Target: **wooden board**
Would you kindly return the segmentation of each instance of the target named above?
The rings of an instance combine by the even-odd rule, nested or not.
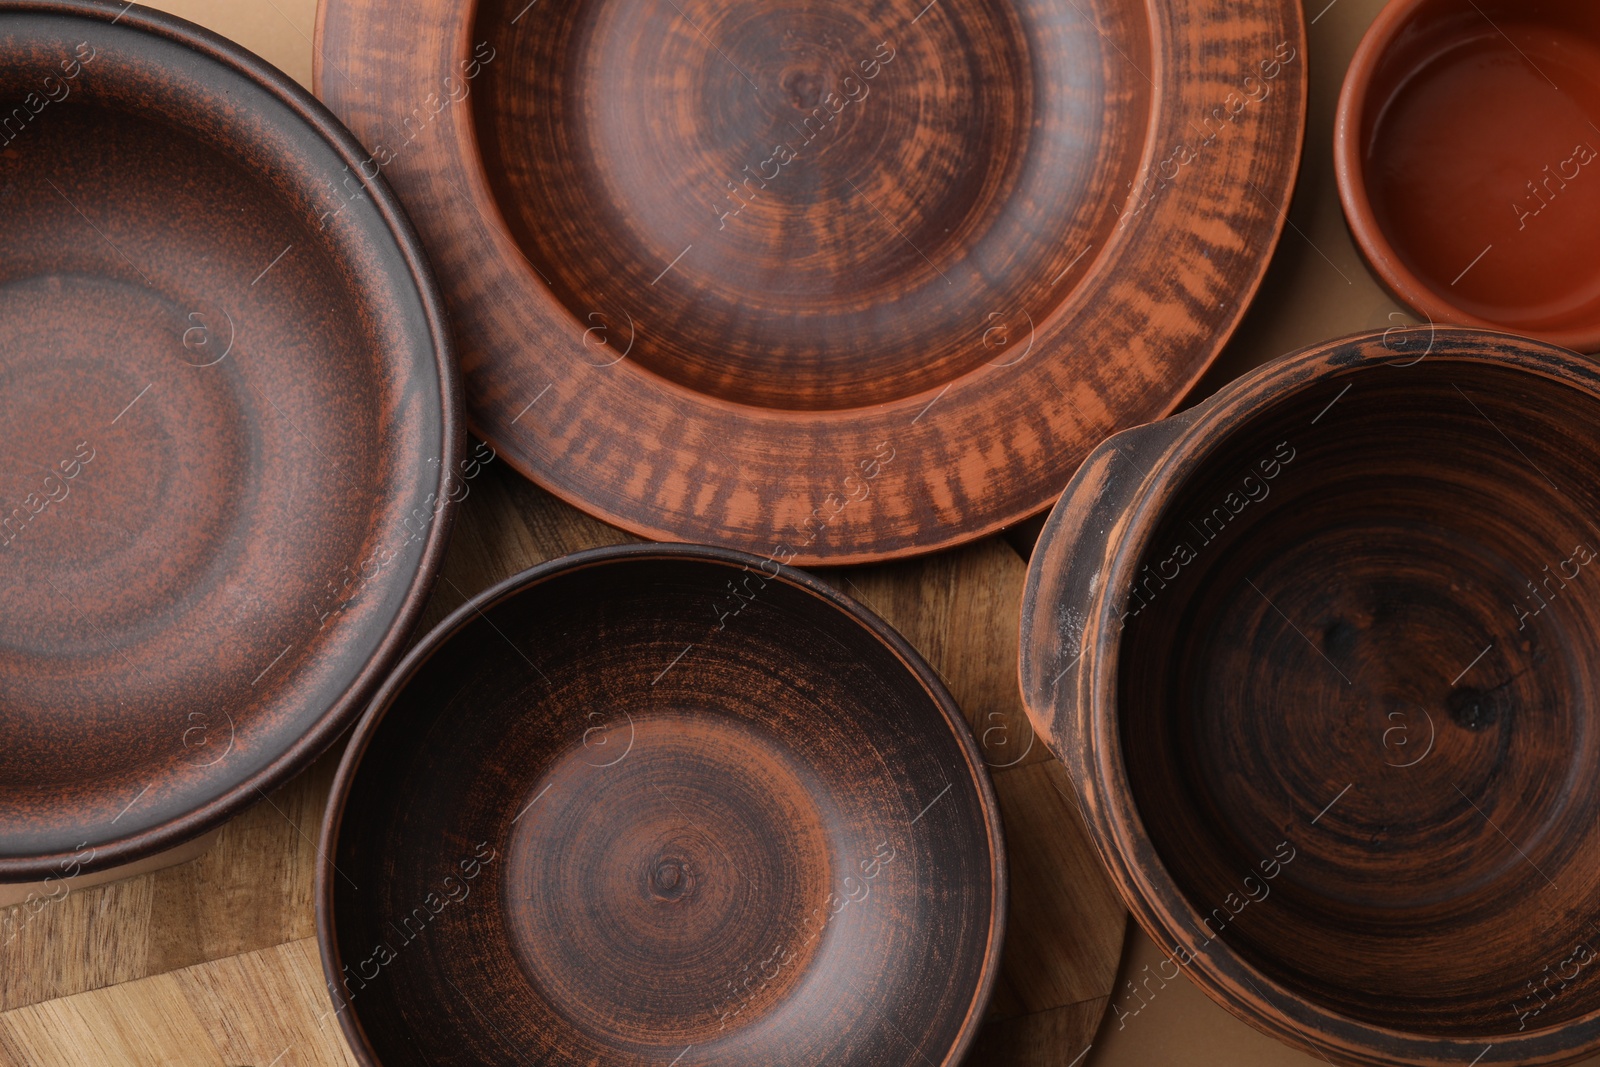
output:
[[[175,867],[17,906],[0,914],[0,1007],[11,1009],[313,936],[311,883],[317,855],[318,824],[339,753],[333,752],[267,799],[224,825],[212,847],[198,859]]]
[[[79,1067],[131,1064],[179,1067],[214,1067],[218,1064],[248,1064],[259,1067],[354,1067],[355,1061],[346,1048],[326,1004],[314,937],[302,939],[9,1012],[0,1017],[0,1065],[19,1067],[46,1064]]]
[[[1003,540],[992,539],[920,560],[823,573],[895,626],[934,665],[965,712],[989,764],[1001,805],[1013,882],[1006,948],[990,1021],[968,1062],[983,1064],[1067,1064],[1089,1046],[1106,1005],[1123,940],[1123,910],[1102,869],[1061,766],[1034,736],[1021,706],[1015,676],[1020,598],[1026,565]]]
[[[0,1052],[20,1064],[130,1063],[267,1064],[294,1038],[283,1064],[340,1063],[345,1053],[335,1026],[306,1026],[328,1007],[313,942],[311,890],[318,824],[339,752],[334,751],[269,799],[223,827],[213,849],[186,865],[75,892],[37,909],[0,953]],[[1098,863],[1060,767],[1030,734],[1015,684],[1017,616],[1025,564],[1004,541],[993,539],[925,560],[830,572],[826,576],[896,625],[944,677],[985,746],[1001,803],[1012,869],[1010,936],[989,1025],[969,1063],[1067,1065],[1088,1046],[1111,992],[1125,929],[1125,915]],[[426,629],[480,589],[549,557],[630,539],[547,495],[500,464],[492,463],[469,486],[446,565],[422,624]]]

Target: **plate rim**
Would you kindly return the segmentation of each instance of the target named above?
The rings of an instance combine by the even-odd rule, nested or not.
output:
[[[782,463],[769,463],[776,475],[761,482],[733,476],[664,492],[652,473],[690,480],[688,463],[666,463],[651,471],[636,458],[610,461],[623,469],[604,489],[594,488],[592,448],[582,442],[608,429],[593,418],[594,409],[643,398],[648,408],[634,415],[655,417],[678,437],[726,448],[748,433],[766,433],[767,422],[790,427],[752,441],[723,470],[739,473],[786,441],[788,455],[811,455],[805,446],[851,422],[867,436],[865,421],[884,413],[930,405],[959,384],[972,395],[951,426],[989,412],[989,429],[1007,428],[989,368],[981,366],[923,392],[874,406],[813,412],[754,407],[691,391],[637,367],[625,387],[614,384],[626,375],[595,379],[556,361],[554,321],[546,308],[559,303],[546,287],[534,287],[532,300],[540,309],[517,320],[551,328],[518,345],[515,358],[483,356],[473,338],[493,294],[522,293],[523,250],[513,239],[483,174],[481,154],[476,151],[472,101],[464,99],[438,113],[431,139],[394,167],[407,194],[493,249],[475,262],[474,279],[464,280],[449,261],[467,239],[457,234],[433,242],[449,304],[459,326],[468,399],[467,421],[475,433],[490,441],[513,468],[558,498],[614,526],[655,540],[711,542],[759,552],[770,538],[772,558],[804,565],[842,565],[912,557],[979,539],[1048,510],[1072,473],[1072,468],[1106,433],[1175,411],[1234,334],[1259,289],[1288,221],[1287,212],[1303,155],[1310,84],[1306,75],[1307,27],[1297,0],[1257,0],[1250,10],[1218,20],[1201,0],[1169,4],[1145,0],[1143,7],[1157,64],[1136,182],[1154,181],[1160,147],[1162,131],[1190,118],[1182,92],[1173,92],[1174,78],[1160,67],[1163,50],[1177,47],[1160,29],[1169,23],[1192,25],[1187,45],[1237,38],[1211,26],[1244,24],[1252,14],[1281,27],[1299,65],[1289,105],[1277,124],[1261,117],[1232,131],[1239,138],[1214,152],[1266,160],[1273,177],[1265,179],[1277,201],[1242,189],[1219,224],[1233,237],[1258,231],[1265,240],[1243,256],[1250,268],[1237,274],[1248,284],[1229,287],[1224,312],[1200,325],[1204,343],[1195,343],[1156,407],[1123,413],[1108,427],[1070,426],[1042,401],[1033,407],[1050,432],[1070,438],[1070,462],[1054,461],[1054,442],[1034,444],[1003,459],[1008,470],[1028,474],[1016,500],[999,507],[912,499],[943,474],[946,488],[963,466],[984,461],[975,437],[946,433],[919,441],[923,446],[952,438],[963,442],[963,451],[946,457],[948,470],[920,469],[914,482],[900,488],[898,513],[875,521],[853,517],[833,529],[830,538],[797,546],[777,532],[801,529],[791,497],[799,494],[801,510],[833,488],[821,478],[785,476]],[[588,404],[583,397],[571,402],[570,428],[558,434],[529,430],[502,395],[493,404],[481,404],[474,381],[478,366],[489,365],[522,367],[527,377],[550,378],[585,394],[608,382],[604,400]],[[327,73],[330,65],[341,72],[363,59],[372,65],[371,46],[359,55],[340,41],[339,24],[362,18],[384,5],[383,0],[321,0],[317,19],[315,85],[335,109],[351,116],[394,108],[381,89],[357,93]],[[390,58],[392,64],[408,64],[408,85],[427,85],[435,73],[466,57],[481,0],[408,0],[424,31],[415,53]],[[1194,209],[1211,204],[1215,176],[1202,186],[1196,177],[1149,209],[1166,220],[1159,232],[1163,241],[1176,234],[1196,237],[1195,247],[1183,250],[1188,274],[1209,276],[1212,242]],[[1050,359],[1060,361],[1070,354],[1090,301],[1079,287],[1050,309],[1052,317],[1072,320],[1054,328]],[[1030,379],[1028,393],[1088,378],[1063,371],[1056,377]],[[852,472],[853,454],[842,447],[820,451],[839,463],[838,481]],[[1282,137],[1290,150],[1269,156],[1245,149]],[[725,498],[734,493],[753,505],[750,512],[729,511]],[[1180,301],[1191,294],[1164,282],[1160,295]],[[630,496],[611,491],[630,479],[642,486]],[[1116,234],[1105,247],[1137,240],[1138,233]],[[666,455],[672,448],[655,439],[649,450]],[[755,526],[725,520],[755,514]],[[1130,302],[1149,304],[1143,289]],[[643,502],[671,496],[667,505]],[[707,449],[701,447],[695,457],[704,463]],[[959,496],[969,497],[971,486],[962,485]],[[851,536],[852,528],[868,531],[866,536]],[[1265,29],[1259,38],[1271,50]],[[577,329],[569,342],[582,342]],[[694,513],[711,509],[709,519]]]

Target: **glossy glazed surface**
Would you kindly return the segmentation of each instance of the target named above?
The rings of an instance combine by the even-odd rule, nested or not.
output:
[[[335,1003],[360,1060],[369,1064],[452,1063],[718,1062],[900,1064],[956,1062],[976,1032],[997,970],[1005,897],[1003,845],[994,797],[966,722],[920,659],[882,624],[800,573],[763,574],[755,558],[700,549],[634,546],[586,553],[536,568],[480,596],[429,635],[386,687],[344,759],[326,827],[329,852],[319,875],[319,930]]]
[[[1590,352],[1600,347],[1600,268],[1584,250],[1600,236],[1600,183],[1591,172],[1600,155],[1600,14],[1590,4],[1560,0],[1484,3],[1466,0],[1397,3],[1376,21],[1348,73],[1338,134],[1341,191],[1357,242],[1382,279],[1400,298],[1437,321],[1496,325]]]
[[[319,88],[417,209],[460,327],[473,422],[512,463],[560,496],[615,524],[656,539],[717,542],[794,561],[856,562],[925,551],[988,533],[1045,507],[1085,450],[1107,431],[1165,413],[1221,347],[1254,290],[1278,234],[1298,156],[1306,90],[1299,6],[1271,0],[1232,6],[1224,19],[1194,6],[1103,0],[1083,5],[1014,0],[967,5],[752,4],[743,0],[699,0],[687,6],[599,0],[556,8],[502,0],[409,0],[403,5],[331,0],[321,10]]]
[[[0,88],[22,102],[0,132],[0,451],[0,724],[0,878],[60,874],[64,862],[93,869],[160,849],[216,823],[310,761],[351,717],[392,656],[427,592],[448,525],[440,483],[459,451],[454,373],[426,271],[404,218],[381,188],[347,204],[329,190],[356,150],[344,130],[303,92],[241,50],[171,17],[64,3],[10,5],[0,15]]]
[[[1597,809],[1589,783],[1600,756],[1592,724],[1600,623],[1600,584],[1588,585],[1597,544],[1600,374],[1573,353],[1500,334],[1420,329],[1330,343],[1264,367],[1186,415],[1112,439],[1062,500],[1030,575],[1023,677],[1030,710],[1073,771],[1092,825],[1135,916],[1201,987],[1247,1019],[1290,1042],[1348,1063],[1562,1063],[1600,1047],[1600,990],[1579,978],[1593,956]],[[1101,506],[1121,512],[1107,528],[1093,517]],[[1090,595],[1088,572],[1099,567],[1104,583]],[[1132,474],[1109,476],[1114,453]]]

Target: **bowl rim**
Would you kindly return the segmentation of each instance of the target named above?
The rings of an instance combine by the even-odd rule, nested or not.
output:
[[[1306,66],[1307,24],[1300,3],[1269,0],[1241,19],[1217,19],[1200,0],[1137,0],[1150,34],[1151,96],[1134,184],[1174,190],[1144,208],[1139,223],[1115,226],[1075,288],[1036,322],[1037,354],[1026,358],[1033,377],[1016,382],[995,364],[982,364],[918,393],[872,405],[816,410],[750,406],[688,389],[639,366],[596,380],[552,357],[581,338],[582,322],[543,285],[522,286],[534,274],[484,176],[470,100],[440,114],[434,140],[447,147],[417,154],[403,183],[494,251],[469,283],[456,279],[449,247],[438,256],[470,369],[509,361],[476,352],[493,293],[523,293],[520,327],[529,338],[518,351],[531,396],[547,382],[579,395],[548,432],[521,418],[503,380],[477,387],[493,399],[469,398],[468,425],[516,470],[558,498],[612,525],[657,541],[714,541],[808,565],[843,565],[913,557],[975,541],[1049,509],[1069,476],[1073,452],[1081,459],[1105,432],[1171,413],[1212,365],[1253,301],[1282,233],[1303,154],[1310,77],[1300,68],[1284,88],[1286,115],[1272,123],[1259,114],[1239,126],[1225,155],[1237,171],[1239,199],[1224,204],[1211,194],[1225,182],[1220,174],[1166,185],[1162,155],[1198,113],[1207,120],[1258,68],[1246,65],[1227,76],[1190,77],[1182,68],[1193,58],[1243,55],[1245,64],[1272,58],[1274,45],[1293,49],[1284,65]],[[804,541],[807,509],[838,487],[772,457],[815,454],[837,460],[841,479],[885,437],[904,455],[941,454],[950,439],[966,445],[946,463],[891,473],[898,511],[824,525],[825,537]],[[695,458],[717,465],[689,489],[673,484],[682,462],[651,470],[629,462],[616,477],[597,483],[577,441],[611,432],[598,412],[623,411],[619,440],[647,415],[682,432],[654,452],[672,459],[687,442],[718,442]],[[381,0],[323,0],[316,26],[316,86],[344,113],[393,111],[382,90],[350,91],[340,30]],[[407,0],[423,24],[427,55],[398,56],[417,83],[468,58],[480,0]],[[1105,334],[1102,353],[1139,350],[1162,390],[1110,405],[1066,365],[1095,331]],[[1035,418],[1022,431],[977,439],[967,427],[990,413],[997,427],[1012,426],[1014,397],[1025,397]],[[1179,268],[1142,278],[1137,268],[1156,247],[1190,267],[1190,285],[1167,285]],[[1226,286],[1209,284],[1238,244],[1249,248],[1248,262]],[[1094,317],[1112,289],[1129,315]],[[1157,353],[1183,349],[1187,362],[1169,366]],[[1265,174],[1245,174],[1250,159],[1267,162]],[[647,494],[627,488],[629,480],[654,487]],[[1065,397],[1057,404],[1033,402],[1050,393]],[[1013,489],[996,505],[995,485]],[[1112,273],[1141,285],[1115,285]],[[1263,153],[1277,138],[1284,150]],[[719,492],[698,492],[701,480]]]
[[[439,383],[440,469],[437,500],[445,502],[429,527],[417,566],[397,611],[377,647],[336,700],[332,701],[284,752],[207,803],[141,831],[125,834],[95,845],[92,858],[79,862],[72,851],[0,858],[0,881],[11,882],[58,876],[70,858],[76,870],[95,871],[125,864],[169,849],[210,830],[270,794],[327,750],[353,721],[404,646],[437,580],[455,518],[456,504],[444,490],[464,451],[463,390],[441,294],[419,237],[382,175],[365,185],[375,210],[398,248],[428,325]],[[242,78],[275,99],[355,171],[365,154],[356,140],[328,108],[280,70],[238,44],[182,18],[133,3],[116,6],[92,0],[14,0],[0,10],[0,22],[10,15],[38,15],[81,19],[101,25],[125,26],[141,37],[153,37],[187,48],[232,77]]]
[[[1126,587],[1176,492],[1234,432],[1262,413],[1342,378],[1390,365],[1405,367],[1429,358],[1442,362],[1491,364],[1577,388],[1600,402],[1600,369],[1592,360],[1549,343],[1504,332],[1423,325],[1360,333],[1315,344],[1278,358],[1242,376],[1198,408],[1162,450],[1130,499],[1097,560],[1105,577],[1098,587],[1085,630],[1095,635],[1085,645],[1074,698],[1081,711],[1060,730],[1074,740],[1051,745],[1069,769],[1096,843],[1130,912],[1167,958],[1180,949],[1192,959],[1180,967],[1207,995],[1244,1021],[1292,1046],[1349,1063],[1436,1065],[1464,1063],[1492,1049],[1495,1062],[1566,1063],[1600,1047],[1600,1010],[1563,1024],[1517,1035],[1477,1038],[1425,1035],[1357,1020],[1308,1000],[1264,974],[1217,937],[1202,945],[1185,927],[1194,928],[1198,909],[1189,901],[1158,854],[1133,797],[1123,753],[1118,688],[1121,636],[1113,622],[1121,600],[1111,592]]]
[[[1441,296],[1406,265],[1378,221],[1367,189],[1362,129],[1374,77],[1390,49],[1418,9],[1436,0],[1389,0],[1363,35],[1342,81],[1335,114],[1333,144],[1334,175],[1343,213],[1357,249],[1381,285],[1400,302],[1423,316],[1429,324],[1462,326],[1515,333],[1579,352],[1600,351],[1600,313],[1591,326],[1551,330],[1527,330],[1470,313]]]
[[[362,760],[394,702],[423,667],[466,626],[490,607],[511,599],[548,580],[584,570],[654,560],[674,560],[757,569],[825,602],[884,644],[919,682],[961,748],[969,768],[966,778],[976,787],[987,830],[991,894],[988,934],[980,971],[960,1032],[940,1062],[942,1067],[959,1064],[975,1039],[997,983],[1009,907],[1009,867],[997,795],[967,720],[939,676],[898,632],[864,605],[812,574],[780,563],[776,574],[761,567],[766,559],[734,549],[679,543],[626,543],[592,548],[552,558],[510,576],[471,596],[421,638],[386,678],[351,733],[336,774],[322,818],[313,893],[318,951],[331,1008],[318,1018],[336,1014],[349,1047],[361,1067],[383,1067],[352,1004],[355,998],[335,992],[345,967],[338,948],[334,895],[334,857],[346,805]]]

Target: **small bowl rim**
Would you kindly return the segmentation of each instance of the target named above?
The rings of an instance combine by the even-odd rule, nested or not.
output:
[[[1591,326],[1552,330],[1530,330],[1474,315],[1442,297],[1405,265],[1397,249],[1379,224],[1369,196],[1363,164],[1362,124],[1371,95],[1372,81],[1382,61],[1418,9],[1435,0],[1389,0],[1363,36],[1351,60],[1342,83],[1335,112],[1333,154],[1335,182],[1344,216],[1358,252],[1382,286],[1397,300],[1424,317],[1430,325],[1453,325],[1514,333],[1582,353],[1600,351],[1600,313]]]
[[[548,580],[587,569],[652,560],[678,560],[755,568],[772,560],[734,549],[693,544],[644,542],[600,546],[552,558],[510,576],[473,595],[418,640],[381,685],[352,731],[340,762],[321,821],[319,854],[314,879],[315,928],[325,987],[334,1008],[326,1014],[336,1014],[350,1050],[362,1067],[384,1067],[351,1003],[334,991],[345,966],[339,953],[334,903],[333,860],[345,808],[362,759],[394,702],[421,669],[466,625],[491,607]],[[822,600],[880,640],[920,683],[967,758],[968,778],[976,787],[987,830],[991,892],[988,935],[979,975],[961,1030],[941,1061],[941,1067],[960,1063],[975,1040],[997,983],[1009,909],[1009,863],[997,794],[964,714],[940,678],[901,634],[861,603],[808,572],[782,563],[773,577]]]
[[[456,359],[456,349],[437,282],[420,237],[382,174],[366,181],[365,191],[400,253],[424,314],[438,374],[440,407],[439,510],[427,532],[416,571],[381,641],[342,693],[309,723],[294,743],[261,768],[205,804],[149,828],[94,845],[92,858],[79,862],[73,851],[0,858],[0,883],[58,877],[69,859],[83,872],[111,869],[168,850],[215,828],[278,788],[328,750],[356,718],[405,646],[439,576],[455,519],[457,503],[445,489],[465,450],[464,389]],[[95,0],[11,0],[0,15],[42,15],[117,26],[188,49],[274,98],[355,171],[367,153],[329,108],[289,76],[244,47],[184,18],[137,4],[108,5]]]
[[[1194,952],[1195,939],[1180,924],[1198,910],[1179,887],[1151,839],[1132,792],[1121,737],[1121,712],[1117,698],[1121,636],[1114,624],[1117,603],[1109,591],[1127,586],[1127,576],[1138,566],[1174,495],[1233,433],[1262,413],[1333,381],[1389,364],[1405,367],[1426,358],[1501,366],[1578,388],[1600,402],[1600,367],[1581,355],[1543,341],[1502,331],[1422,325],[1359,333],[1301,348],[1251,371],[1196,408],[1144,477],[1107,541],[1100,560],[1104,576],[1088,615],[1096,639],[1085,646],[1077,683],[1078,722],[1069,728],[1083,745],[1081,754],[1068,745],[1057,750],[1071,772],[1098,846],[1132,915],[1167,957],[1178,947],[1193,958],[1181,967],[1209,997],[1256,1028],[1292,1046],[1352,1063],[1429,1065],[1465,1062],[1489,1046],[1497,1053],[1494,1062],[1567,1063],[1600,1047],[1600,1009],[1567,1023],[1521,1034],[1481,1038],[1420,1034],[1353,1019],[1307,999],[1261,972],[1218,937]],[[1428,345],[1420,358],[1412,342],[1424,339]],[[1434,354],[1440,344],[1452,345],[1453,351]]]

